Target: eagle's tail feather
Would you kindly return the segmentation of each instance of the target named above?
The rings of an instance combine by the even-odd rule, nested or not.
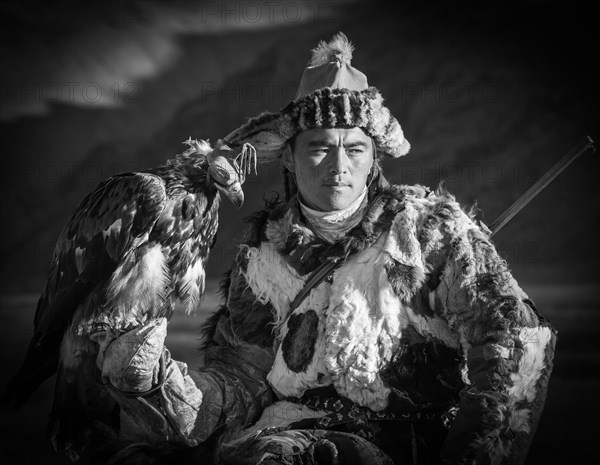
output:
[[[21,368],[8,384],[3,399],[3,403],[11,403],[17,408],[21,406],[35,391],[45,380],[53,375],[58,366],[59,350],[61,339],[60,334],[47,334],[41,344],[35,336],[27,351],[23,364]]]
[[[77,459],[80,454],[89,446],[91,437],[95,430],[110,431],[118,431],[118,408],[103,386],[97,382],[90,372],[84,370],[91,367],[84,363],[75,369],[68,368],[61,364],[57,370],[57,374],[53,405],[48,429],[48,433],[57,452],[63,453],[72,459]]]
[[[57,371],[53,405],[48,426],[48,432],[55,450],[60,453],[64,453],[72,459],[77,459],[80,451],[85,446],[86,440],[85,434],[87,421],[85,407],[85,391],[82,387],[78,376],[67,376],[63,365],[61,364]],[[71,378],[68,382],[67,377]]]

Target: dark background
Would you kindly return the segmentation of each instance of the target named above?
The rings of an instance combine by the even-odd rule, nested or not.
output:
[[[263,110],[276,111],[294,97],[297,83],[315,45],[342,30],[356,46],[352,64],[368,76],[370,84],[379,88],[413,148],[403,160],[385,162],[386,176],[395,183],[421,183],[435,188],[440,179],[466,208],[477,202],[483,220],[488,224],[584,136],[600,139],[597,111],[598,82],[595,14],[579,3],[541,1],[433,2],[255,2],[189,1],[116,1],[2,2],[0,24],[0,119],[2,207],[0,293],[2,385],[16,371],[32,332],[32,317],[56,239],[69,215],[86,193],[110,174],[154,166],[186,148],[180,143],[189,137],[217,140]],[[518,281],[560,333],[546,408],[527,463],[579,463],[600,457],[595,445],[600,409],[596,396],[600,386],[598,259],[598,157],[589,153],[580,158],[494,238],[498,251],[505,257]],[[197,365],[197,326],[216,305],[215,286],[233,258],[245,216],[262,207],[264,194],[280,190],[279,168],[263,167],[258,176],[247,179],[245,206],[238,211],[224,201],[218,238],[208,266],[209,291],[197,318],[178,317],[171,324],[168,342],[176,356]],[[1,436],[3,463],[62,463],[43,436],[53,385],[49,380],[19,412],[2,406]]]

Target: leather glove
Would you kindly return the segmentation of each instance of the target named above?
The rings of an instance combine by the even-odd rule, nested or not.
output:
[[[121,406],[121,432],[122,436],[135,441],[150,441],[176,438],[190,446],[195,446],[204,438],[203,434],[212,426],[203,421],[199,414],[203,399],[203,393],[188,373],[186,364],[172,359],[164,343],[167,332],[167,319],[159,318],[126,333],[104,330],[91,335],[91,339],[99,344],[97,363],[108,392]]]
[[[102,374],[102,378],[105,383],[109,382],[117,389],[125,393],[136,394],[143,394],[160,384],[161,361],[164,350],[164,343],[167,333],[167,318],[158,318],[121,335],[108,331],[101,336],[96,335],[92,339],[100,344],[97,362]],[[162,372],[164,377],[164,365]]]

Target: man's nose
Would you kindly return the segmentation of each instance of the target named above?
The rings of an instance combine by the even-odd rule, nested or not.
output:
[[[330,172],[334,174],[344,174],[347,170],[347,158],[345,150],[343,146],[341,147],[336,147],[331,151],[332,159],[330,165]]]

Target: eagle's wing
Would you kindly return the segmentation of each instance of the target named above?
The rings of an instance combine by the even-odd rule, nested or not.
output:
[[[34,334],[21,369],[8,386],[6,400],[13,400],[16,405],[22,404],[41,383],[56,371],[63,334],[81,301],[100,283],[105,280],[113,273],[122,257],[129,251],[147,238],[166,204],[166,191],[162,180],[158,176],[144,173],[126,173],[109,178],[103,182],[91,193],[85,197],[68,222],[57,241],[45,289],[38,302],[34,320]]]
[[[175,309],[189,315],[198,308],[205,291],[205,267],[211,248],[215,245],[217,229],[219,222],[219,195],[215,193],[211,194],[203,191],[188,193],[176,199],[174,205],[165,212],[157,222],[150,236],[151,241],[160,241],[164,253],[167,257],[171,274],[172,292],[171,296],[175,305]]]

